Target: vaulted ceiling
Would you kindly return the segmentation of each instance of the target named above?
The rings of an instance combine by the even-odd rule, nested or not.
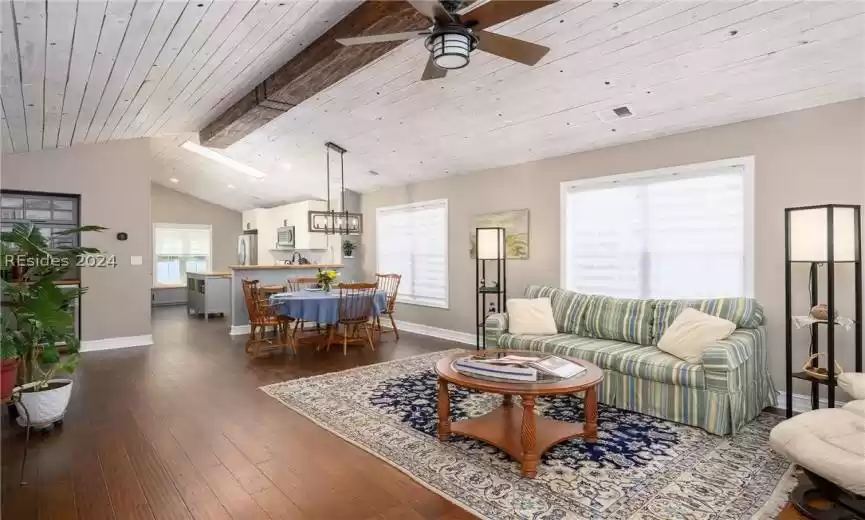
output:
[[[299,52],[359,4],[360,0],[341,1],[213,0],[76,0],[48,1],[2,0],[2,103],[4,152],[22,152],[189,130],[200,121],[213,119],[267,75]]]
[[[495,27],[493,31],[549,46],[552,50],[535,68],[480,53],[474,54],[470,65],[439,80],[419,82],[427,52],[420,41],[407,43],[295,107],[222,152],[269,174],[265,180],[232,182],[228,173],[176,145],[186,137],[160,140],[159,154],[187,192],[228,206],[245,207],[324,194],[325,141],[333,141],[349,150],[345,157],[347,188],[363,191],[585,150],[745,120],[865,96],[865,1],[605,1],[565,0]],[[128,13],[107,30],[83,29],[85,52],[77,53],[78,30],[69,60],[70,29],[52,25],[50,1],[47,28],[30,27],[20,13],[39,9],[15,1],[19,53],[8,51],[7,40],[15,41],[3,23],[3,102],[8,146],[47,147],[142,135],[199,131],[255,84],[359,4],[328,2],[203,2],[207,10],[223,9],[219,23],[196,11],[199,2],[186,3],[170,28],[164,9],[181,10],[171,1],[138,13],[148,3],[140,1]],[[7,95],[7,83],[16,84],[6,64],[14,64],[24,55],[16,95]],[[113,43],[111,60],[96,52],[104,40]],[[627,105],[634,116],[619,119],[611,109]],[[82,1],[77,5],[77,26],[85,20],[81,10],[97,9]],[[242,37],[218,28],[227,23],[243,27]],[[155,30],[164,44],[150,50],[149,43]],[[65,47],[66,73],[54,50]],[[88,60],[86,74],[69,63]],[[170,44],[181,26],[187,35]],[[121,2],[110,1],[107,9],[119,11]],[[128,51],[126,41],[143,30]],[[101,82],[90,95],[91,77]],[[209,30],[195,38],[207,18]],[[226,194],[226,182],[234,184],[234,195]],[[166,52],[174,56],[163,62],[159,57]],[[181,23],[187,15],[200,21]],[[170,186],[166,177],[154,180]]]

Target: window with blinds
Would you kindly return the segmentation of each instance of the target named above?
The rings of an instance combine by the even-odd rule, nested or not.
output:
[[[563,285],[570,290],[628,298],[695,298],[753,296],[752,224],[752,159],[746,158],[620,176],[567,183],[562,184],[563,224]]]
[[[376,256],[378,273],[396,273],[402,275],[397,298],[399,302],[443,308],[448,308],[448,204],[446,199],[379,208],[376,214]]]
[[[211,247],[211,226],[196,225],[166,224],[156,223],[153,230],[153,244],[154,258],[153,270],[154,282],[155,286],[176,285],[186,285],[186,273],[206,272],[210,269]]]

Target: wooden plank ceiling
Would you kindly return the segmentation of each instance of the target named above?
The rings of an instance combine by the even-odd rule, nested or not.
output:
[[[226,154],[270,174],[254,188],[279,199],[295,189],[324,191],[324,142],[333,141],[350,150],[346,157],[346,185],[351,189],[362,191],[587,150],[745,120],[865,96],[865,2],[755,1],[655,1],[625,0],[614,2],[564,0],[494,28],[496,32],[547,45],[553,50],[535,67],[528,67],[482,53],[473,54],[471,64],[441,80],[419,82],[426,54],[422,41],[410,42],[304,102],[225,150]],[[627,105],[635,115],[620,120],[611,109]]]
[[[326,0],[136,0],[2,0],[2,123],[4,152],[26,152],[115,139],[139,137],[192,128],[189,121],[213,118],[358,6],[361,0],[334,1]]]
[[[552,50],[536,67],[528,67],[477,51],[469,66],[440,80],[419,82],[427,54],[421,41],[407,43],[311,97],[224,150],[225,154],[268,173],[260,182],[215,169],[195,155],[174,145],[158,145],[160,158],[173,168],[153,174],[156,181],[237,208],[311,194],[324,195],[324,142],[333,141],[346,148],[346,186],[363,191],[705,128],[865,96],[865,1],[662,0],[564,0],[490,29],[496,32],[549,46]],[[66,2],[50,2],[45,20],[45,2],[3,2],[2,55],[4,150],[26,150],[119,138],[199,131],[353,9],[360,2],[251,2],[193,1],[179,8],[172,2],[81,1],[70,8]],[[64,20],[76,19],[75,31],[51,18],[55,9]],[[620,120],[611,109],[627,105],[634,115]],[[14,8],[18,38],[6,20]]]

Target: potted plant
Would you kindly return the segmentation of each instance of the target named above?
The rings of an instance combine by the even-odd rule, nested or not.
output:
[[[353,252],[356,250],[357,246],[355,243],[345,239],[342,243],[343,257],[346,258],[353,258]]]
[[[98,254],[98,249],[81,247],[51,247],[45,237],[30,223],[16,223],[11,231],[0,234],[2,268],[2,341],[4,358],[13,356],[19,358],[18,377],[21,393],[21,402],[16,402],[19,414],[19,424],[24,425],[25,417],[30,416],[30,426],[43,429],[62,419],[71,395],[73,380],[59,375],[73,372],[78,361],[80,344],[74,330],[74,317],[68,310],[84,292],[85,288],[61,289],[56,282],[76,264],[82,256]],[[65,235],[105,229],[97,226],[85,226],[58,233]]]
[[[4,401],[11,395],[17,381],[17,373],[20,360],[16,346],[13,342],[7,342],[5,336],[0,341],[0,371],[0,398]]]

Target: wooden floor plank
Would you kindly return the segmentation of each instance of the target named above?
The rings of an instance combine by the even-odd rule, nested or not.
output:
[[[336,349],[329,353],[304,350],[296,357],[280,354],[251,361],[243,350],[243,338],[228,336],[226,320],[205,321],[187,317],[182,307],[153,309],[154,346],[86,353],[75,378],[72,401],[62,430],[33,436],[27,471],[28,486],[18,487],[18,466],[24,441],[18,429],[2,429],[2,519],[35,520],[45,518],[71,520],[189,519],[206,520],[258,519],[315,520],[469,520],[473,516],[372,455],[321,428],[260,391],[259,386],[455,347],[451,342],[404,333],[399,342],[387,334],[374,351],[353,348],[346,357]],[[790,507],[779,517],[784,520],[802,520]]]

